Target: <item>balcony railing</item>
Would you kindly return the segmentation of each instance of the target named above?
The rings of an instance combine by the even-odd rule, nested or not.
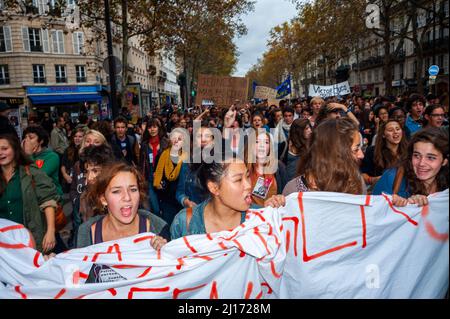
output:
[[[422,42],[422,48],[424,52],[428,52],[431,51],[435,48],[436,49],[440,49],[444,48],[447,49],[449,38],[447,35],[446,37],[440,38],[433,40],[426,41]]]
[[[356,70],[357,69],[363,70],[373,68],[375,68],[383,65],[384,61],[384,57],[380,56],[373,56],[360,62],[359,65],[356,63],[352,64],[352,69]]]

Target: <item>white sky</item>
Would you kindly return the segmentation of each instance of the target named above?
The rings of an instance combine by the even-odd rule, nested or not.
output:
[[[283,23],[291,20],[297,13],[295,6],[290,0],[256,0],[254,11],[243,17],[243,21],[246,25],[248,30],[248,34],[234,41],[238,47],[239,59],[234,76],[245,76],[248,70],[253,66],[266,50],[267,42],[269,38],[269,33],[272,28]]]

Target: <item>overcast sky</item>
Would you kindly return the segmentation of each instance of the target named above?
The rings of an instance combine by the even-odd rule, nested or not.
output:
[[[293,3],[288,0],[256,0],[254,11],[243,17],[243,21],[246,25],[248,29],[247,35],[235,40],[240,54],[238,58],[239,59],[234,76],[245,76],[248,70],[253,66],[266,50],[267,42],[269,38],[269,33],[272,28],[284,22],[289,21],[295,16],[297,12]]]

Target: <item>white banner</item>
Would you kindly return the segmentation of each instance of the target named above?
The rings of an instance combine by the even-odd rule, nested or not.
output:
[[[449,270],[448,218],[449,199],[447,190],[429,197],[431,205],[421,208],[412,205],[402,208],[393,207],[388,196],[358,196],[334,193],[318,192],[291,194],[287,199],[286,207],[279,209],[268,208],[249,212],[245,223],[233,230],[213,234],[188,236],[168,243],[158,253],[150,247],[151,232],[129,238],[69,251],[45,262],[41,254],[28,247],[29,239],[16,233],[25,231],[0,222],[0,279],[6,286],[0,285],[0,298],[223,298],[443,298],[448,288]]]
[[[314,97],[319,96],[323,98],[326,98],[336,96],[336,97],[346,95],[351,93],[351,90],[348,81],[328,86],[323,86],[311,84],[309,86],[309,96]]]
[[[254,98],[257,99],[263,99],[276,100],[277,92],[277,90],[269,87],[261,86],[256,86],[254,94]]]

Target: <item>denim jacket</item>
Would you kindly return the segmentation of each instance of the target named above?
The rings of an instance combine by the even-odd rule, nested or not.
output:
[[[197,175],[198,170],[192,170],[188,163],[183,163],[180,171],[178,183],[176,193],[176,199],[183,207],[184,205],[183,201],[187,198],[197,204],[199,204],[209,198],[208,191],[204,190],[199,181]]]
[[[209,201],[210,200],[206,200],[193,208],[192,217],[189,224],[189,232],[187,226],[186,213],[186,209],[181,210],[176,216],[173,221],[170,230],[172,240],[185,236],[189,235],[202,234],[207,234],[206,230],[204,218],[204,210]],[[245,221],[246,212],[241,212],[241,223],[244,223]]]

